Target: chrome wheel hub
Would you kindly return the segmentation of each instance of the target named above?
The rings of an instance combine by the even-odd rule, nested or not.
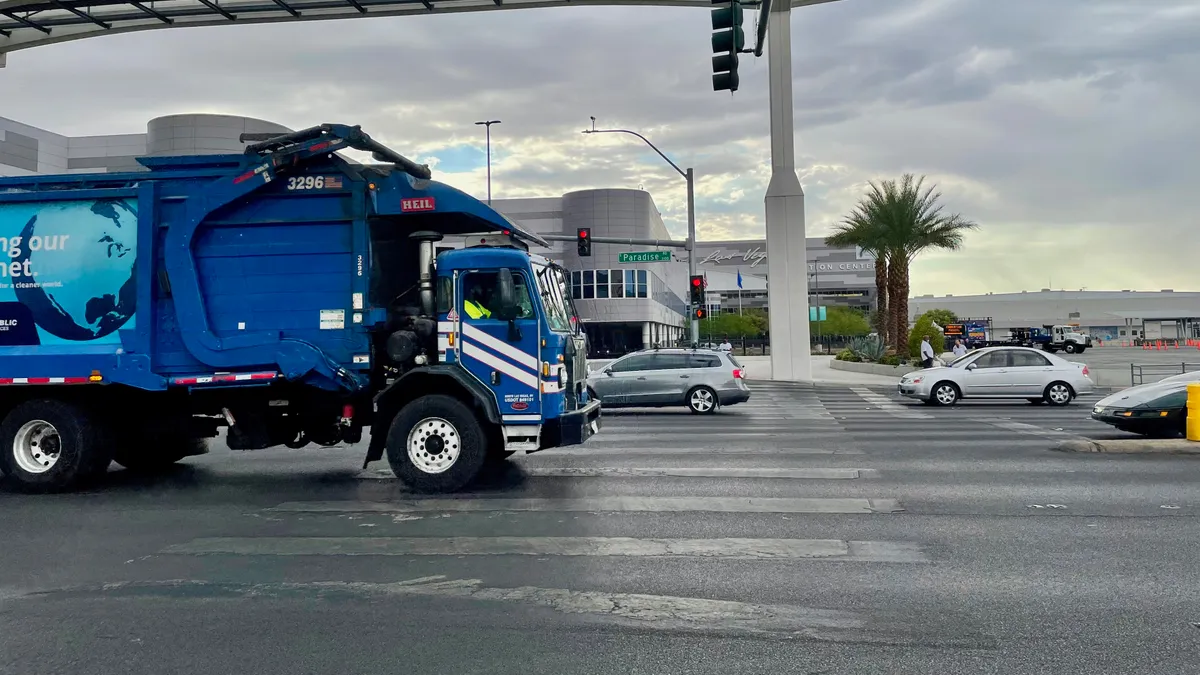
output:
[[[457,430],[449,421],[441,418],[426,418],[415,425],[408,436],[407,445],[408,456],[413,465],[424,473],[433,474],[442,473],[454,465],[461,453],[461,439]]]
[[[51,424],[42,420],[31,420],[23,425],[15,435],[12,451],[15,463],[22,470],[31,474],[42,474],[52,469],[59,459],[61,440],[56,428]]]

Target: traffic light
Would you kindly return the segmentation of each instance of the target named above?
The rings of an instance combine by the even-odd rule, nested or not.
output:
[[[591,247],[590,228],[579,228],[577,232],[577,254],[582,257],[591,256]]]
[[[731,92],[737,91],[739,86],[738,63],[738,54],[745,46],[745,36],[742,28],[743,16],[743,5],[736,0],[713,0],[713,5],[724,5],[711,10],[711,20],[713,32],[711,39],[712,46],[713,86],[715,91],[727,90]]]
[[[703,308],[696,308],[694,311],[694,317],[698,320],[702,320],[706,318],[707,314],[706,310]]]
[[[694,306],[704,305],[705,295],[706,281],[703,275],[690,276],[689,296],[690,304]]]

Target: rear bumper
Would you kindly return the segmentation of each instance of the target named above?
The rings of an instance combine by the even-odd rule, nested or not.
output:
[[[749,400],[751,391],[738,389],[738,390],[721,391],[718,396],[721,406],[743,403]]]
[[[600,430],[601,404],[600,400],[592,400],[581,409],[562,414],[557,418],[546,421],[543,426],[541,437],[541,449],[581,444]]]

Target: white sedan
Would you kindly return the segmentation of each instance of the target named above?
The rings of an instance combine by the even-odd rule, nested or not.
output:
[[[929,404],[952,405],[962,398],[1003,398],[1026,399],[1033,403],[1045,403],[1058,406],[1068,405],[1077,395],[1092,393],[1094,387],[1087,366],[1037,349],[1021,347],[993,347],[976,350],[956,360],[948,366],[924,369],[904,375],[898,386],[901,395],[922,400]]]

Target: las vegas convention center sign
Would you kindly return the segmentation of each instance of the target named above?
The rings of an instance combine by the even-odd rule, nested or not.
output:
[[[716,249],[699,259],[699,264],[724,265],[738,266],[745,265],[751,268],[755,268],[767,261],[767,251],[762,247],[754,247],[743,251],[720,249]],[[854,260],[843,262],[832,261],[828,262],[808,263],[809,273],[824,272],[873,272],[875,268],[875,261],[870,254],[856,247]],[[825,249],[830,252],[837,251],[837,249]]]

